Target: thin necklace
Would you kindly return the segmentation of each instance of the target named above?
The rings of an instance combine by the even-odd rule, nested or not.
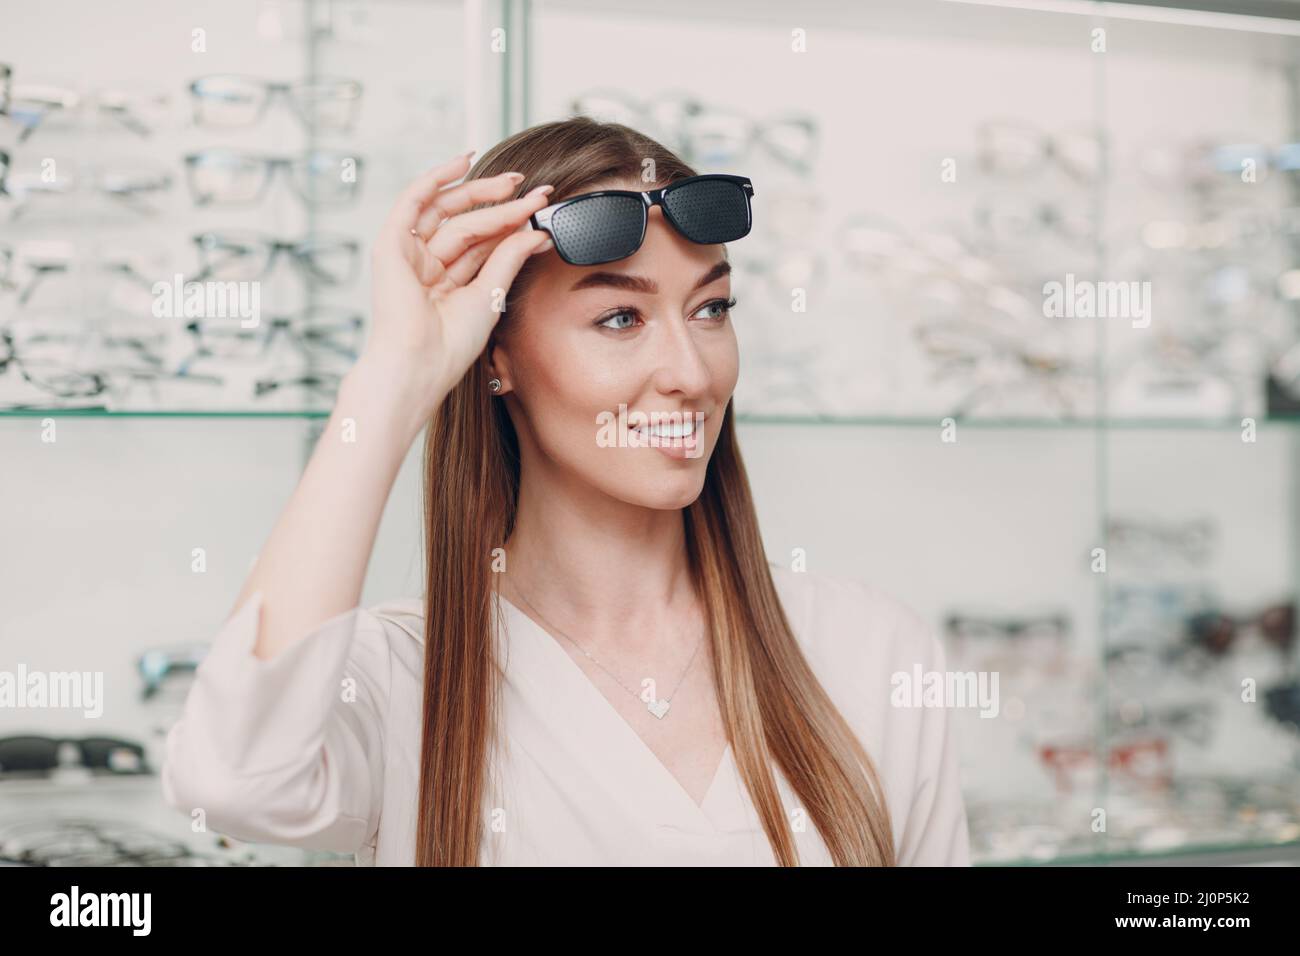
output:
[[[604,671],[631,695],[644,704],[649,712],[658,719],[662,720],[668,713],[672,700],[693,664],[703,640],[698,640],[693,653],[672,691],[667,697],[656,700],[645,701],[639,692],[629,687],[615,674],[580,644],[566,633],[553,625],[541,614],[516,584],[515,589],[528,607],[547,626],[558,633],[571,643],[590,660]]]

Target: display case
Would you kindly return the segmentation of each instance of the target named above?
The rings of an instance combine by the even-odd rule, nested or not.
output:
[[[138,0],[110,8],[55,0],[16,13],[21,46],[0,41],[4,192],[0,197],[0,444],[8,547],[2,550],[4,658],[106,674],[106,730],[148,740],[155,765],[165,721],[142,685],[141,656],[210,638],[296,481],[338,380],[365,336],[368,244],[399,185],[437,160],[575,111],[627,122],[661,139],[701,172],[741,172],[755,183],[755,232],[730,248],[743,367],[734,405],[769,557],[818,572],[870,581],[912,605],[944,638],[950,672],[998,675],[996,699],[953,711],[975,861],[984,864],[1300,860],[1300,779],[1294,605],[1300,585],[1300,339],[1296,337],[1300,20],[1123,5],[878,0],[870,4],[757,2],[258,0],[186,5]],[[388,504],[363,599],[421,593],[418,443]],[[199,275],[255,285],[261,320],[245,328],[250,299],[231,299],[221,324],[185,315],[185,281]],[[40,730],[84,735],[83,719],[43,714]],[[97,44],[110,27],[137,45]]]
[[[111,5],[57,1],[7,5],[0,42],[0,475],[6,547],[0,548],[0,647],[6,667],[102,674],[103,714],[92,721],[75,711],[0,711],[0,736],[118,740],[123,772],[106,775],[65,739],[51,779],[0,779],[0,858],[18,842],[34,860],[65,846],[105,855],[121,844],[194,860],[281,862],[277,847],[231,847],[162,804],[157,775],[165,732],[178,713],[187,682],[295,485],[330,407],[334,390],[367,334],[369,244],[399,187],[441,158],[498,135],[499,105],[483,130],[478,107],[499,100],[499,61],[466,62],[467,7],[453,2],[346,3],[261,0],[186,3],[140,0]],[[366,598],[420,593],[418,473],[403,471],[384,521]],[[206,298],[190,300],[197,281]]]
[[[542,0],[526,5],[529,23],[511,124],[517,128],[579,111],[649,129],[702,171],[741,172],[755,181],[755,233],[732,248],[743,370],[735,401],[770,556],[779,561],[875,582],[906,599],[944,635],[952,672],[999,676],[997,705],[954,708],[975,860],[982,863],[1297,859],[1300,843],[1294,654],[1297,538],[1296,300],[1297,26],[1294,21],[1112,4],[955,3],[929,0],[859,4],[622,3]]]

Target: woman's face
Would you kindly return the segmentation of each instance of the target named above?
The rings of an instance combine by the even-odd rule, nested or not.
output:
[[[651,208],[645,241],[634,256],[598,266],[580,267],[566,264],[553,249],[541,255],[523,310],[493,352],[493,374],[502,379],[516,431],[557,478],[578,480],[622,501],[656,509],[679,509],[692,503],[702,490],[706,469],[738,377],[738,346],[730,315],[731,278],[722,246],[692,244],[666,223],[658,206]],[[647,188],[634,181],[597,184],[583,190]]]

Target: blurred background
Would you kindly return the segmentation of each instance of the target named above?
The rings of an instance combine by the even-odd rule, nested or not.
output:
[[[329,863],[350,861],[221,839],[162,806],[155,772],[189,678],[301,473],[339,380],[366,338],[369,243],[398,188],[429,165],[536,123],[581,112],[634,125],[677,150],[699,170],[747,174],[755,184],[755,232],[731,248],[743,371],[734,404],[770,559],[874,583],[912,605],[945,640],[951,668],[999,671],[999,715],[953,710],[976,863],[1285,863],[1300,860],[1300,694],[1295,665],[1295,601],[1300,582],[1300,193],[1300,2],[1164,3],[729,0],[437,2],[433,0],[124,0],[118,3],[0,0],[0,671],[102,672],[104,712],[0,710],[0,859],[6,862]],[[365,603],[422,593],[418,442],[391,497],[366,583]],[[155,286],[194,280],[252,282],[260,292],[260,324],[194,314]],[[1076,307],[1052,314],[1051,283]]]

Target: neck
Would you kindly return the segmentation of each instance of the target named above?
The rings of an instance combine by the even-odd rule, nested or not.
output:
[[[688,566],[682,511],[650,509],[619,501],[589,487],[574,488],[571,482],[547,482],[544,489],[522,479],[514,530],[506,546],[506,570],[500,582],[506,597],[522,609],[544,616],[552,625],[579,639],[629,650],[656,644],[664,633],[678,634],[684,642],[692,637],[693,629],[680,626],[682,621],[695,619],[696,597]]]

